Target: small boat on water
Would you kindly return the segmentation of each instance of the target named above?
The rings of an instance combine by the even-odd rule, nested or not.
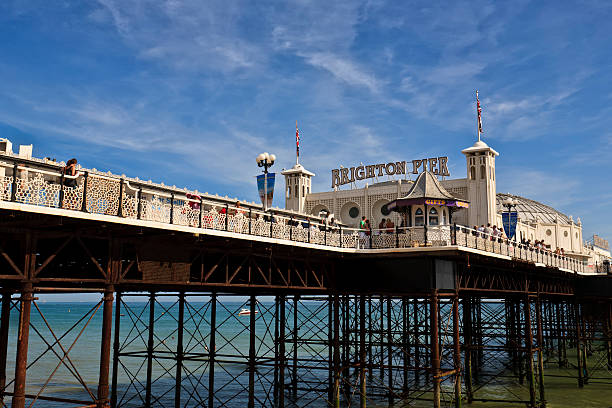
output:
[[[251,310],[249,309],[243,308],[243,310],[242,308],[238,314],[238,316],[249,316],[251,314]],[[255,310],[255,314],[258,314],[258,312],[259,311]]]

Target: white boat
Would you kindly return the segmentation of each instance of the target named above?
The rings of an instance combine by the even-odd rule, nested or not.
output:
[[[238,314],[238,316],[249,316],[251,313],[250,309],[242,308]],[[259,311],[255,310],[255,314],[259,313],[257,312]]]

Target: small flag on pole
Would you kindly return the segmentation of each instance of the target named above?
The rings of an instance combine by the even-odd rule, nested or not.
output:
[[[478,138],[480,141],[480,136],[483,131],[482,126],[482,122],[481,113],[482,111],[479,99],[478,92],[479,91],[476,91],[477,103],[477,122],[478,134]]]
[[[296,119],[296,164],[300,163],[299,162],[299,148],[300,144],[299,133],[297,121]]]

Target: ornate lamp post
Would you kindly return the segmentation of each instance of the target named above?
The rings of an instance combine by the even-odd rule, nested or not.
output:
[[[265,152],[260,154],[256,157],[256,161],[259,167],[263,167],[264,179],[264,199],[263,201],[264,211],[267,211],[267,178],[268,170],[274,163],[276,159],[276,155]]]
[[[507,209],[508,217],[508,226],[510,226],[512,222],[511,218],[512,210],[517,206],[519,202],[511,197],[509,197],[501,202],[502,206],[506,208]],[[517,236],[515,231],[514,238],[515,243],[517,240]],[[508,229],[507,233],[510,233],[510,230]],[[507,238],[511,239],[510,237]]]

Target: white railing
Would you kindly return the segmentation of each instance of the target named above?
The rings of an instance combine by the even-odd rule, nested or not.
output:
[[[580,261],[543,249],[520,244],[498,235],[491,235],[465,227],[448,225],[435,226],[395,227],[364,230],[322,223],[312,217],[277,210],[265,212],[260,207],[251,205],[241,206],[231,201],[186,191],[95,172],[81,170],[77,177],[63,176],[57,166],[21,160],[19,164],[15,159],[0,157],[0,168],[4,169],[5,176],[0,176],[0,200],[51,208],[56,208],[207,229],[342,248],[367,249],[460,246],[554,267],[580,272],[585,272],[585,265]],[[76,186],[67,186],[69,179],[76,179]]]

